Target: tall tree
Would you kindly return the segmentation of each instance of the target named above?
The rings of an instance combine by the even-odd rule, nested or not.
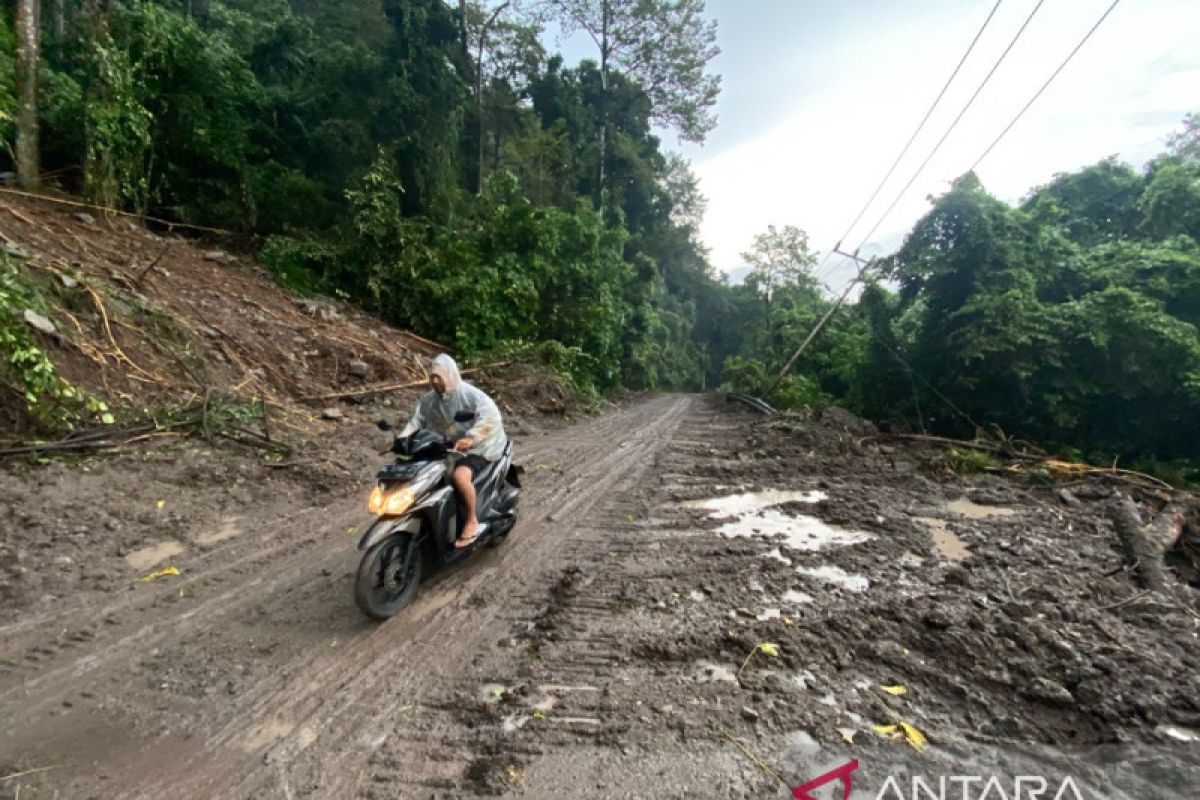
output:
[[[40,167],[39,144],[38,101],[40,50],[40,0],[18,0],[16,11],[17,50],[16,77],[18,105],[16,143],[16,163],[19,183],[25,187],[34,187],[39,183]]]
[[[704,0],[548,0],[549,6],[566,32],[584,31],[594,43],[599,53],[601,85],[599,137],[600,142],[599,191],[602,199],[605,192],[609,151],[609,120],[610,70],[616,69],[638,84],[650,100],[654,122],[676,129],[685,141],[701,142],[717,123],[713,108],[720,88],[720,77],[706,72],[709,61],[720,52],[716,44],[716,22],[703,18]]]

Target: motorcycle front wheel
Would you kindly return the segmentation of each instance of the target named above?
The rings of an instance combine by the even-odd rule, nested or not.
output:
[[[384,620],[394,615],[406,605],[415,594],[420,582],[422,570],[422,557],[416,542],[410,534],[405,533],[388,537],[371,547],[364,555],[358,569],[355,586],[355,602],[362,612],[373,619]]]

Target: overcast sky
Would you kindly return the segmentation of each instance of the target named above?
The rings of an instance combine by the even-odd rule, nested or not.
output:
[[[723,79],[718,126],[703,147],[681,145],[669,134],[663,144],[690,157],[709,203],[701,234],[717,270],[728,272],[742,265],[739,255],[768,224],[793,224],[807,231],[815,251],[831,248],[880,180],[943,85],[996,0],[708,0],[708,14],[718,20],[721,54],[711,66]],[[1069,171],[1114,154],[1139,166],[1158,151],[1188,111],[1200,110],[1200,0],[1124,0],[978,170],[985,187],[1004,200],[1016,201],[1057,172]],[[1046,0],[1023,35],[949,139],[864,250],[890,252],[928,207],[927,196],[945,191],[950,181],[969,167],[1109,6],[1112,0]],[[903,163],[843,247],[851,250],[878,220],[1008,44],[1038,0],[1004,0],[982,38]],[[823,276],[836,288],[850,273],[848,266],[830,273],[831,261]]]

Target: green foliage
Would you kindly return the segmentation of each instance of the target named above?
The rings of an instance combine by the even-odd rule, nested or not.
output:
[[[48,290],[32,279],[17,263],[5,258],[0,263],[0,380],[4,390],[17,396],[30,417],[48,429],[69,428],[97,416],[106,424],[114,421],[105,402],[74,386],[61,377],[46,352],[36,342],[23,318],[23,311],[29,309],[45,316],[51,314],[47,298]]]

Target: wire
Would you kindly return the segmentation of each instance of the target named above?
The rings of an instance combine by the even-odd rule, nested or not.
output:
[[[859,249],[873,236],[921,174],[953,131],[1009,54],[1043,4],[1045,0],[1039,0],[1022,25],[986,76],[927,156],[884,213],[859,244]]]
[[[1116,7],[1121,0],[1114,1],[1045,82],[974,163],[971,168],[973,172],[978,166],[990,153],[1055,79]]]
[[[832,255],[834,250],[838,249],[876,199],[907,153],[939,104],[991,21],[1001,4],[1002,0],[997,0],[990,12],[928,110],[869,198],[841,236],[834,248],[830,250],[814,272],[819,272]]]

